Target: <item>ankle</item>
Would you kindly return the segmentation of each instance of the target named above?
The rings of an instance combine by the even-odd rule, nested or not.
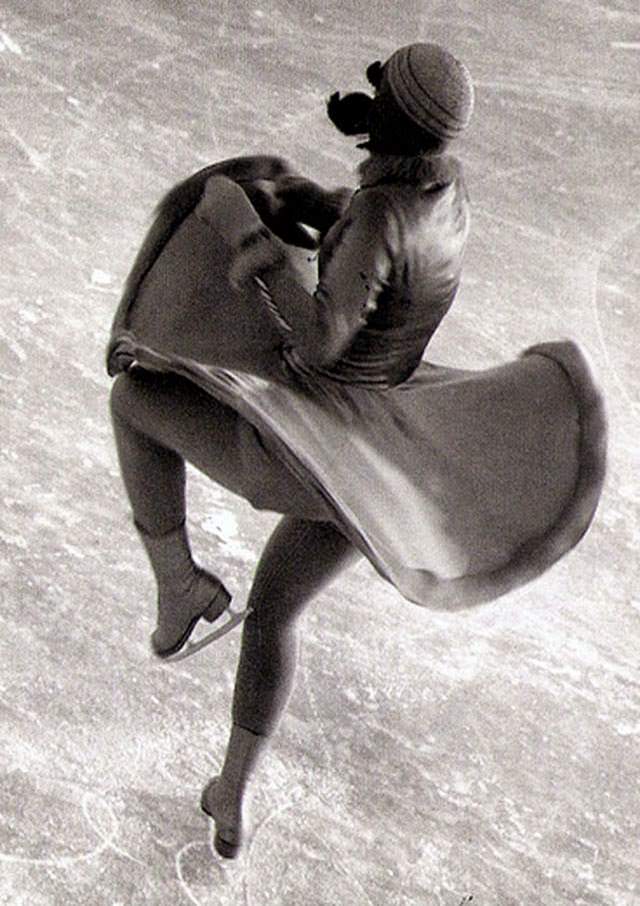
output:
[[[203,596],[210,595],[208,585],[204,573],[192,560],[190,563],[182,564],[180,569],[171,572],[160,571],[156,572],[156,580],[159,602],[168,603],[184,600],[198,599]]]
[[[134,522],[145,549],[160,591],[164,585],[173,591],[175,586],[190,586],[197,576],[197,567],[193,559],[185,523],[184,521],[176,527],[159,534],[151,534],[138,523]]]
[[[242,791],[218,775],[210,780],[203,790],[203,803],[206,807],[205,809],[221,826],[232,827],[239,831],[243,822],[243,814],[244,796]]]
[[[246,791],[246,787],[237,783],[235,780],[225,777],[223,772],[219,777],[218,792],[221,802],[237,811],[241,811]]]

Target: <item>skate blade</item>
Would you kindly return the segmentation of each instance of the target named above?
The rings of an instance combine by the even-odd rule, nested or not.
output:
[[[248,608],[243,611],[238,612],[228,609],[224,612],[228,618],[224,624],[202,638],[196,641],[187,641],[184,647],[174,654],[166,657],[163,659],[165,663],[171,663],[183,660],[190,657],[199,652],[213,642],[219,640],[242,623],[251,612],[252,608]]]

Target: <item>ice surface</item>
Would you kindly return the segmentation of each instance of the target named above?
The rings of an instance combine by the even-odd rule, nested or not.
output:
[[[374,906],[477,906],[633,906],[640,903],[640,601],[639,584],[640,294],[640,15],[636,0],[515,3],[486,0],[372,2],[115,0],[110,4],[5,0],[0,10],[2,254],[0,273],[0,473],[2,477],[0,663],[2,731],[0,805],[0,903],[49,904],[347,904]],[[463,286],[430,351],[434,360],[473,368],[498,363],[536,341],[571,335],[589,352],[607,396],[611,423],[610,473],[599,516],[584,543],[542,580],[496,604],[463,616],[435,615],[406,605],[362,564],[318,600],[306,616],[298,685],[287,717],[258,778],[252,835],[240,861],[224,866],[211,850],[208,826],[197,810],[199,790],[222,760],[239,637],[235,636],[178,666],[160,667],[147,653],[154,606],[151,576],[131,530],[108,423],[103,350],[117,296],[156,200],[174,181],[219,158],[250,151],[282,154],[325,185],[353,184],[357,155],[323,117],[323,100],[334,90],[363,89],[365,65],[413,39],[443,41],[468,62],[477,84],[476,120],[458,151],[466,166],[474,218]],[[274,521],[193,474],[189,494],[194,548],[243,599],[255,556]]]

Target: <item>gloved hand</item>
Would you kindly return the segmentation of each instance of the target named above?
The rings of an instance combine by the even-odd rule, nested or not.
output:
[[[316,249],[318,244],[317,238],[305,226],[306,221],[300,216],[300,212],[295,204],[295,200],[280,191],[280,180],[255,180],[241,185],[264,224],[277,236],[284,242],[291,245],[312,250]]]
[[[301,177],[288,176],[277,181],[276,196],[284,206],[283,210],[297,222],[306,224],[319,232],[321,240],[337,220],[341,218],[346,210],[354,192],[345,186],[328,191],[311,180]]]
[[[284,267],[287,262],[286,253],[280,241],[264,226],[245,236],[234,256],[229,271],[229,280],[233,286],[239,287],[248,281],[263,277],[273,270]]]

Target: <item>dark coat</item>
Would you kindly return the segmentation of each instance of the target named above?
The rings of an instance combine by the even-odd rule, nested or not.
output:
[[[232,158],[202,169],[173,188],[159,204],[152,224],[137,255],[113,321],[107,356],[107,368],[111,376],[126,368],[131,337],[163,353],[183,355],[227,367],[242,367],[258,373],[270,372],[278,365],[282,337],[273,319],[259,301],[232,286],[227,278],[233,251],[224,237],[199,212],[207,183],[214,176],[225,176],[241,186],[261,220],[290,248],[297,261],[307,272],[297,276],[308,284],[315,283],[315,264],[299,250],[315,249],[330,226],[339,218],[352,192],[343,188],[329,193],[315,183],[301,177],[281,158],[266,156]]]
[[[539,344],[514,361],[480,372],[431,366],[419,359],[456,292],[468,226],[468,205],[457,163],[445,160],[401,162],[374,158],[361,169],[362,186],[321,243],[319,283],[310,293],[294,277],[280,241],[267,230],[235,180],[204,177],[195,205],[157,253],[151,232],[128,285],[133,301],[122,309],[142,343],[130,347],[142,366],[178,372],[236,411],[269,442],[269,448],[306,487],[319,496],[341,530],[407,598],[427,606],[454,609],[493,599],[541,574],[581,540],[594,515],[605,475],[606,425],[603,403],[581,350],[570,342]],[[282,175],[312,210],[324,190],[294,176]],[[164,340],[187,347],[183,355],[149,341],[155,320],[173,325]],[[269,366],[281,379],[264,380]]]
[[[320,247],[318,285],[312,300],[292,291],[290,279],[277,279],[277,268],[263,274],[274,304],[291,327],[290,345],[301,362],[321,373],[346,382],[394,385],[408,378],[420,361],[427,345],[454,299],[460,280],[463,256],[469,228],[469,206],[460,164],[452,157],[426,157],[408,158],[374,155],[361,166],[361,185],[341,218],[331,227]],[[268,251],[250,248],[244,254],[249,260],[244,270],[259,273],[269,258]]]

